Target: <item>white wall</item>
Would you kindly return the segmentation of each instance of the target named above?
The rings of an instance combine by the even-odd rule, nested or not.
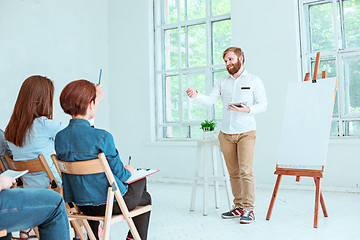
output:
[[[0,0],[0,82],[1,86],[0,91],[0,126],[3,130],[9,121],[18,92],[23,81],[28,77],[35,74],[47,76],[53,81],[55,86],[54,109],[54,118],[67,124],[69,117],[62,112],[59,102],[59,95],[64,86],[72,80],[86,79],[97,83],[100,68],[103,67],[103,79],[106,84],[108,80],[107,25],[107,2],[100,0],[79,0],[75,1],[69,0],[33,0],[29,1],[15,0]],[[96,119],[97,126],[109,127],[108,117],[100,118]],[[104,116],[108,116],[108,102],[105,98],[99,113]],[[105,89],[110,88],[104,84]]]

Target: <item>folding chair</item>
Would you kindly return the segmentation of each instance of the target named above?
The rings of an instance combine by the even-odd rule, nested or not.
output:
[[[1,159],[0,160],[0,170],[3,172],[7,171],[6,170],[5,166]]]
[[[5,158],[11,170],[20,171],[28,170],[29,173],[32,173],[45,171],[50,181],[49,187],[48,188],[53,190],[61,194],[61,189],[58,184],[43,155],[39,154],[38,159],[19,161],[14,161],[9,155],[5,155]]]
[[[104,240],[108,240],[110,236],[110,225],[125,219],[135,240],[141,240],[132,218],[133,217],[140,215],[151,210],[151,205],[136,207],[133,211],[128,211],[126,204],[117,185],[114,177],[104,153],[99,153],[97,159],[67,162],[57,159],[55,155],[51,156],[58,170],[63,173],[74,175],[84,175],[101,173],[105,173],[109,183],[106,206],[105,216],[92,216],[86,215],[77,210],[73,212],[68,210],[68,215],[70,222],[74,219],[82,219],[98,221],[102,220],[104,222],[103,237]],[[114,201],[114,195],[121,210],[122,214],[113,216],[112,213]],[[85,225],[85,227],[91,240],[92,240],[93,234],[91,230]],[[80,234],[81,240],[86,240],[86,237],[82,238]],[[91,233],[89,235],[89,229]]]

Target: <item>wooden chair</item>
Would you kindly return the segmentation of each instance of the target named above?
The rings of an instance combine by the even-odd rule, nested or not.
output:
[[[0,160],[0,170],[3,172],[7,171],[6,170],[5,166],[1,159]]]
[[[73,222],[74,219],[100,221],[101,219],[104,223],[103,236],[103,240],[108,240],[110,236],[110,225],[125,219],[135,240],[141,240],[132,218],[133,217],[140,215],[151,210],[151,205],[136,207],[133,211],[128,211],[127,207],[119,189],[104,153],[99,153],[97,159],[67,162],[57,159],[55,155],[51,156],[58,170],[63,173],[74,175],[84,175],[101,173],[105,173],[109,183],[106,206],[105,216],[90,216],[83,214],[74,206],[73,211],[68,208],[68,214],[69,220]],[[114,195],[121,210],[122,214],[113,216],[112,213],[114,201]],[[95,239],[93,234],[90,228],[84,224],[89,236],[91,240]],[[81,240],[86,240],[86,238],[81,236],[82,232],[77,232],[80,236]]]
[[[5,158],[11,170],[20,171],[28,170],[29,173],[32,173],[45,171],[50,181],[49,187],[48,188],[53,190],[61,194],[61,189],[58,184],[46,161],[45,157],[41,154],[39,154],[38,159],[19,161],[14,161],[9,155],[5,155]]]

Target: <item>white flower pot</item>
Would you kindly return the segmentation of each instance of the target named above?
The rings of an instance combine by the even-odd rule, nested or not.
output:
[[[214,138],[214,131],[203,131],[203,139],[210,139]]]

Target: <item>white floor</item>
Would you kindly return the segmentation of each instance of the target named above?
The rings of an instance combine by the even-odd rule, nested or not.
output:
[[[315,239],[360,239],[360,193],[323,192],[324,197],[329,217],[325,218],[320,208],[319,217],[319,225],[317,229],[313,228],[314,208],[314,191],[302,190],[285,190],[280,188],[270,221],[265,220],[273,188],[258,188],[256,192],[255,221],[249,225],[239,224],[239,219],[224,219],[220,218],[221,213],[228,210],[226,206],[225,188],[221,186],[220,208],[216,210],[212,187],[209,188],[209,201],[208,216],[202,216],[202,187],[198,188],[195,211],[189,212],[191,189],[191,184],[174,184],[154,182],[148,182],[148,189],[153,199],[153,209],[150,223],[148,240],[215,240],[224,239],[228,240],[243,239],[261,239],[272,240],[304,239],[308,240]],[[112,225],[111,234],[111,240],[126,239],[127,226],[125,222]]]

